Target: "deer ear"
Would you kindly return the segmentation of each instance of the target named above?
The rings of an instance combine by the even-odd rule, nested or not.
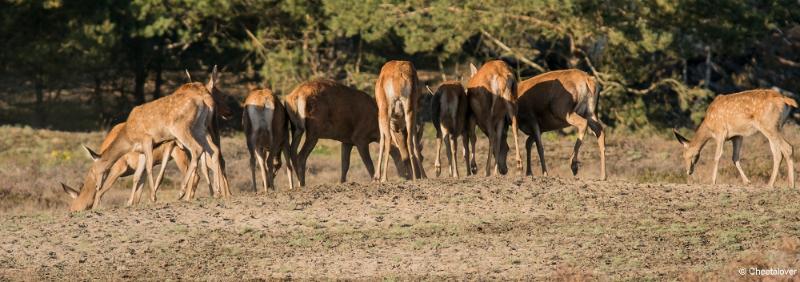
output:
[[[206,88],[210,91],[212,91],[216,85],[218,80],[218,78],[217,65],[214,65],[212,71],[212,72],[209,78],[209,82],[207,83]]]
[[[676,128],[673,128],[673,133],[677,140],[685,147],[687,147],[689,142],[689,140],[681,135],[677,130]]]
[[[99,160],[101,156],[101,155],[95,152],[86,146],[84,145],[83,147],[87,152],[92,160],[95,161]]]
[[[426,87],[427,91],[431,94],[429,95],[435,95],[434,93],[428,85],[426,85]]]
[[[477,67],[474,64],[470,63],[470,78],[472,78],[478,71]]]
[[[77,198],[79,193],[74,189],[63,183],[60,183],[64,192],[68,194],[70,197],[74,199]]]

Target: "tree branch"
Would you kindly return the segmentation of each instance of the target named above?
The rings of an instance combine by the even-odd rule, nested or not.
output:
[[[526,58],[521,54],[515,51],[493,36],[483,29],[480,29],[481,33],[489,39],[495,44],[502,49],[506,51],[511,53],[516,58],[524,63],[529,66],[541,72],[546,72],[546,69],[532,61]]]

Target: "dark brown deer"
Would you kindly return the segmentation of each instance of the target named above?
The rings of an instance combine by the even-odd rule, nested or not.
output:
[[[440,155],[442,142],[444,139],[450,174],[451,177],[459,178],[457,160],[456,155],[458,138],[461,137],[464,144],[463,156],[465,161],[468,175],[470,170],[468,137],[464,129],[467,121],[467,112],[468,102],[466,92],[460,81],[451,80],[443,82],[434,93],[430,88],[427,88],[431,95],[433,95],[431,106],[433,114],[433,123],[437,132],[436,139],[436,152],[435,167],[436,175],[439,176],[441,171]]]
[[[711,181],[716,185],[717,173],[720,159],[722,155],[724,142],[730,139],[733,143],[733,161],[744,183],[750,183],[742,168],[739,160],[743,138],[759,132],[768,138],[773,158],[773,168],[768,186],[773,187],[777,177],[782,158],[786,158],[788,179],[791,187],[795,188],[794,174],[793,147],[783,137],[781,130],[792,109],[798,107],[797,102],[772,90],[751,90],[733,94],[716,96],[708,107],[705,117],[697,129],[694,138],[690,141],[673,129],[674,135],[684,148],[683,156],[687,175],[691,175],[694,171],[701,150],[709,140],[713,140],[716,146]]]
[[[573,175],[577,175],[579,167],[578,153],[583,141],[587,127],[591,129],[597,138],[600,157],[600,176],[601,180],[606,180],[605,151],[605,137],[603,128],[597,117],[598,92],[595,79],[591,76],[582,71],[573,69],[547,72],[520,82],[518,89],[518,106],[520,122],[520,129],[529,136],[526,142],[527,155],[526,170],[526,175],[532,175],[531,164],[532,144],[536,144],[543,175],[547,176],[547,169],[541,137],[543,132],[561,129],[570,126],[575,126],[577,130],[577,139],[570,157],[571,168]]]
[[[342,142],[341,153],[342,166],[340,181],[345,183],[350,161],[350,153],[355,145],[370,176],[375,172],[369,152],[369,143],[378,141],[379,133],[377,118],[378,114],[377,104],[374,99],[364,92],[357,90],[328,79],[316,79],[301,84],[285,97],[285,105],[292,124],[293,132],[290,151],[294,164],[294,168],[301,186],[305,185],[306,162],[319,139],[330,139]],[[391,154],[397,166],[398,160],[396,150],[392,150]],[[300,141],[304,134],[305,138],[299,153]],[[400,171],[400,175],[407,175],[407,171]],[[407,159],[406,155],[399,158]]]

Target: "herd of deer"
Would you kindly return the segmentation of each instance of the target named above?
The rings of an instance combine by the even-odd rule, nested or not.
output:
[[[294,175],[304,187],[307,160],[319,139],[331,139],[341,142],[341,181],[345,182],[353,145],[375,181],[387,181],[388,158],[392,157],[400,175],[407,179],[427,178],[421,162],[421,127],[416,117],[422,92],[415,67],[409,61],[390,61],[383,66],[375,86],[375,97],[332,80],[316,79],[300,84],[282,101],[268,89],[252,90],[244,102],[243,124],[250,161],[252,189],[257,190],[256,169],[261,176],[264,191],[275,187],[274,178],[281,165],[281,153],[285,159],[290,188],[294,187]],[[596,114],[599,91],[595,79],[583,71],[573,69],[548,72],[518,83],[506,62],[495,60],[485,63],[480,69],[470,64],[471,74],[465,87],[459,80],[445,81],[434,91],[426,87],[432,97],[431,110],[436,131],[436,176],[441,172],[440,154],[443,141],[451,177],[459,177],[456,152],[459,136],[463,143],[462,154],[468,175],[477,174],[475,125],[488,137],[489,149],[485,169],[486,175],[507,173],[507,129],[511,126],[518,172],[522,174],[522,162],[518,141],[518,129],[527,134],[526,175],[531,175],[531,150],[535,142],[543,175],[547,175],[541,134],[571,126],[577,127],[577,138],[570,160],[572,173],[577,174],[579,166],[578,153],[587,128],[597,137],[600,157],[600,179],[606,179],[604,130]],[[126,122],[117,125],[108,133],[98,154],[86,147],[94,162],[79,191],[62,183],[63,190],[75,199],[70,206],[71,211],[87,210],[97,206],[100,199],[117,178],[133,174],[133,185],[128,205],[137,205],[145,183],[142,177],[145,172],[151,189],[150,198],[154,202],[168,160],[172,157],[183,175],[179,199],[192,200],[199,180],[198,170],[202,173],[214,196],[228,198],[231,194],[224,168],[217,125],[219,118],[228,119],[233,115],[222,101],[224,94],[217,88],[219,77],[215,66],[207,84],[189,81],[172,94],[133,108]],[[783,137],[780,131],[796,101],[771,90],[754,90],[715,97],[693,139],[689,141],[674,130],[675,136],[685,148],[684,155],[688,174],[692,174],[701,149],[708,140],[717,141],[712,181],[716,183],[717,168],[725,140],[733,140],[733,160],[744,182],[748,183],[739,161],[742,138],[761,131],[769,140],[774,162],[769,187],[774,185],[782,158],[787,159],[789,184],[794,187],[792,147]],[[378,167],[374,167],[369,150],[371,142],[379,142]],[[153,177],[154,165],[161,165],[157,177]]]

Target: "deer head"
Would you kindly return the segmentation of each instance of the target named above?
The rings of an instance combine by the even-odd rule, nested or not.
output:
[[[699,148],[693,146],[691,141],[678,133],[677,129],[673,128],[673,133],[676,138],[680,144],[684,147],[683,155],[683,159],[686,170],[687,175],[692,175],[694,171],[697,162],[699,158]]]

